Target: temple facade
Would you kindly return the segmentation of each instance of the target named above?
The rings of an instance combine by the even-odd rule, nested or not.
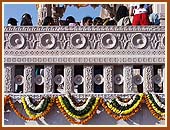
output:
[[[166,35],[165,16],[166,4],[154,4],[154,11],[159,14],[161,21],[161,26],[78,26],[74,27],[70,26],[16,26],[4,27],[4,73],[3,78],[4,94],[4,119],[3,121],[5,126],[12,125],[75,125],[75,124],[88,126],[89,125],[108,125],[113,126],[118,125],[153,125],[166,126],[166,120],[166,79]],[[49,15],[55,17],[57,23],[58,19],[62,16],[67,6],[45,5],[37,4],[38,16],[38,25],[41,25],[44,17]],[[101,17],[106,17],[108,10],[105,14],[102,7]],[[56,8],[60,8],[61,13],[57,14]],[[114,4],[109,7],[118,7]]]

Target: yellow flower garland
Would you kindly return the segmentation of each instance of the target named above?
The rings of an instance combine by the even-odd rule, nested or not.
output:
[[[98,103],[98,102],[100,98],[96,98],[94,105],[93,105],[91,110],[86,114],[82,116],[79,116],[75,115],[68,110],[63,102],[62,97],[60,96],[58,96],[59,102],[60,100],[61,105],[67,113],[68,115],[74,118],[80,119],[88,117],[93,111]]]
[[[106,103],[107,105],[114,113],[119,114],[124,114],[125,115],[130,113],[136,108],[137,108],[141,101],[143,96],[143,93],[141,93],[139,94],[140,98],[132,107],[127,110],[122,111],[118,109],[113,106],[111,106],[113,105],[108,102]]]
[[[149,98],[148,94],[147,96],[148,100],[152,107],[156,112],[157,113],[161,115],[162,116],[164,116],[166,114],[157,109],[150,99]]]

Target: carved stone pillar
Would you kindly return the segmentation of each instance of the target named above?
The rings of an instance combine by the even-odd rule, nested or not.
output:
[[[44,68],[44,93],[50,93],[54,92],[54,83],[53,79],[54,75],[54,65],[45,65]]]
[[[73,81],[74,75],[74,66],[71,66],[68,65],[64,66],[64,91],[65,93],[69,92],[72,93],[74,89],[74,85]]]
[[[5,67],[4,74],[5,72],[4,77],[4,92],[6,93],[10,93],[14,92],[14,79],[13,81],[15,74],[15,66],[13,65],[5,65]]]
[[[143,92],[148,92],[146,91],[150,92],[153,92],[154,88],[154,87],[152,79],[154,73],[153,70],[153,65],[144,65],[143,68],[143,79],[144,77],[143,86]]]
[[[25,79],[23,87],[23,93],[30,93],[35,92],[35,66],[33,65],[24,65],[24,77]]]
[[[133,76],[133,66],[131,65],[124,65],[123,68],[124,84],[123,87],[123,92],[126,93],[131,93],[132,92],[133,82],[132,80]]]
[[[84,93],[93,93],[94,91],[94,84],[93,80],[94,74],[94,66],[89,66],[91,65],[87,66],[84,66]]]
[[[114,92],[114,88],[113,77],[113,68],[115,67],[111,66],[103,66],[104,78],[105,79],[104,82],[104,93],[110,93]]]

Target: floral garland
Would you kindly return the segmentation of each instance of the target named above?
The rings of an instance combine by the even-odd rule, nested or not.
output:
[[[24,120],[36,120],[42,117],[43,117],[48,114],[55,100],[55,98],[51,98],[50,102],[47,107],[45,111],[42,112],[42,113],[35,116],[30,117],[32,118],[28,117],[27,117],[20,113],[16,108],[13,102],[11,97],[9,97],[9,102],[10,106],[16,114],[17,116]],[[29,109],[28,111],[27,108],[26,107],[24,108],[27,113],[27,110],[29,113]]]
[[[71,99],[67,96],[61,97],[63,96],[58,96],[57,100],[56,98],[56,103],[61,112],[62,112],[69,122],[73,123],[74,124],[85,124],[93,117],[97,110],[100,102],[100,98],[90,97],[89,97],[83,105],[78,107],[75,105],[74,104]]]
[[[145,95],[145,98],[146,104],[152,115],[159,120],[165,120],[164,115],[165,117],[165,106],[162,102],[158,101],[160,100],[156,97],[157,96],[151,93],[147,93],[149,94]]]
[[[127,120],[132,116],[136,114],[139,110],[140,107],[144,100],[143,99],[143,93],[139,93],[141,94],[136,95],[126,103],[124,102],[119,101],[118,98],[114,98],[111,102],[111,103],[108,101],[106,101],[106,103],[103,101],[101,102],[103,107],[104,107],[106,112],[110,115],[117,120],[124,119],[122,120]]]
[[[29,117],[27,117],[20,113],[16,108],[13,102],[11,97],[9,95],[4,97],[4,105],[5,105],[9,102],[10,106],[17,115],[19,117],[23,119],[24,120],[36,120],[40,118],[45,116],[50,110],[56,98],[56,103],[58,107],[68,121],[74,124],[85,124],[95,115],[98,108],[101,103],[105,110],[105,111],[115,119],[117,120],[124,119],[122,120],[127,120],[138,112],[145,99],[146,103],[146,104],[153,116],[159,120],[165,120],[164,115],[165,117],[165,107],[164,103],[160,100],[159,99],[158,95],[150,93],[146,94],[141,93],[135,95],[130,98],[122,99],[119,97],[114,98],[111,100],[103,101],[105,100],[101,98],[89,97],[84,101],[76,102],[75,98],[72,96],[67,95],[63,96],[58,96],[58,98],[51,97],[43,98],[42,98],[38,105],[34,105],[34,104],[31,100],[31,98],[27,96],[21,98],[24,109],[26,113]]]
[[[32,118],[35,119],[41,118],[43,114],[47,109],[48,112],[51,108],[53,104],[55,99],[47,97],[48,98],[44,101],[47,101],[43,104],[42,105],[42,100],[39,104],[41,105],[37,105],[36,107],[35,106],[31,106],[31,104],[28,105],[26,101],[26,99],[27,99],[29,98],[22,97],[21,100],[24,107],[24,109],[27,115]],[[34,108],[38,108],[36,109],[38,110],[34,110]],[[29,107],[30,106],[32,107]]]
[[[5,96],[4,99],[4,105],[6,105],[9,100],[10,96],[8,95],[9,96]]]
[[[22,102],[27,104],[26,105],[30,111],[31,111],[35,113],[39,113],[43,111],[47,108],[48,104],[49,102],[50,104],[50,98],[49,97],[45,98],[43,96],[43,98],[37,106],[36,106],[30,101],[30,97],[27,96],[25,97],[20,98],[24,101]]]

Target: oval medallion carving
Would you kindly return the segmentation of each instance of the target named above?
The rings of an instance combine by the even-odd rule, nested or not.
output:
[[[76,33],[77,34],[73,34],[71,37],[71,43],[76,49],[80,49],[84,47],[86,43],[86,38],[81,34],[80,33]]]
[[[11,34],[9,38],[11,48],[18,49],[22,48],[23,47],[25,43],[25,39],[24,38],[21,34],[17,33],[13,33],[15,34]]]
[[[108,49],[112,49],[116,44],[117,41],[114,35],[110,33],[107,33],[103,35],[101,41],[104,47],[104,48]]]
[[[134,48],[141,49],[145,47],[147,43],[147,39],[146,38],[143,34],[139,33],[138,33],[133,36],[131,41],[134,47]]]
[[[41,41],[40,39],[41,43],[41,46],[45,49],[51,49],[55,44],[55,40],[54,35],[53,37],[50,33],[46,33],[41,35]]]

